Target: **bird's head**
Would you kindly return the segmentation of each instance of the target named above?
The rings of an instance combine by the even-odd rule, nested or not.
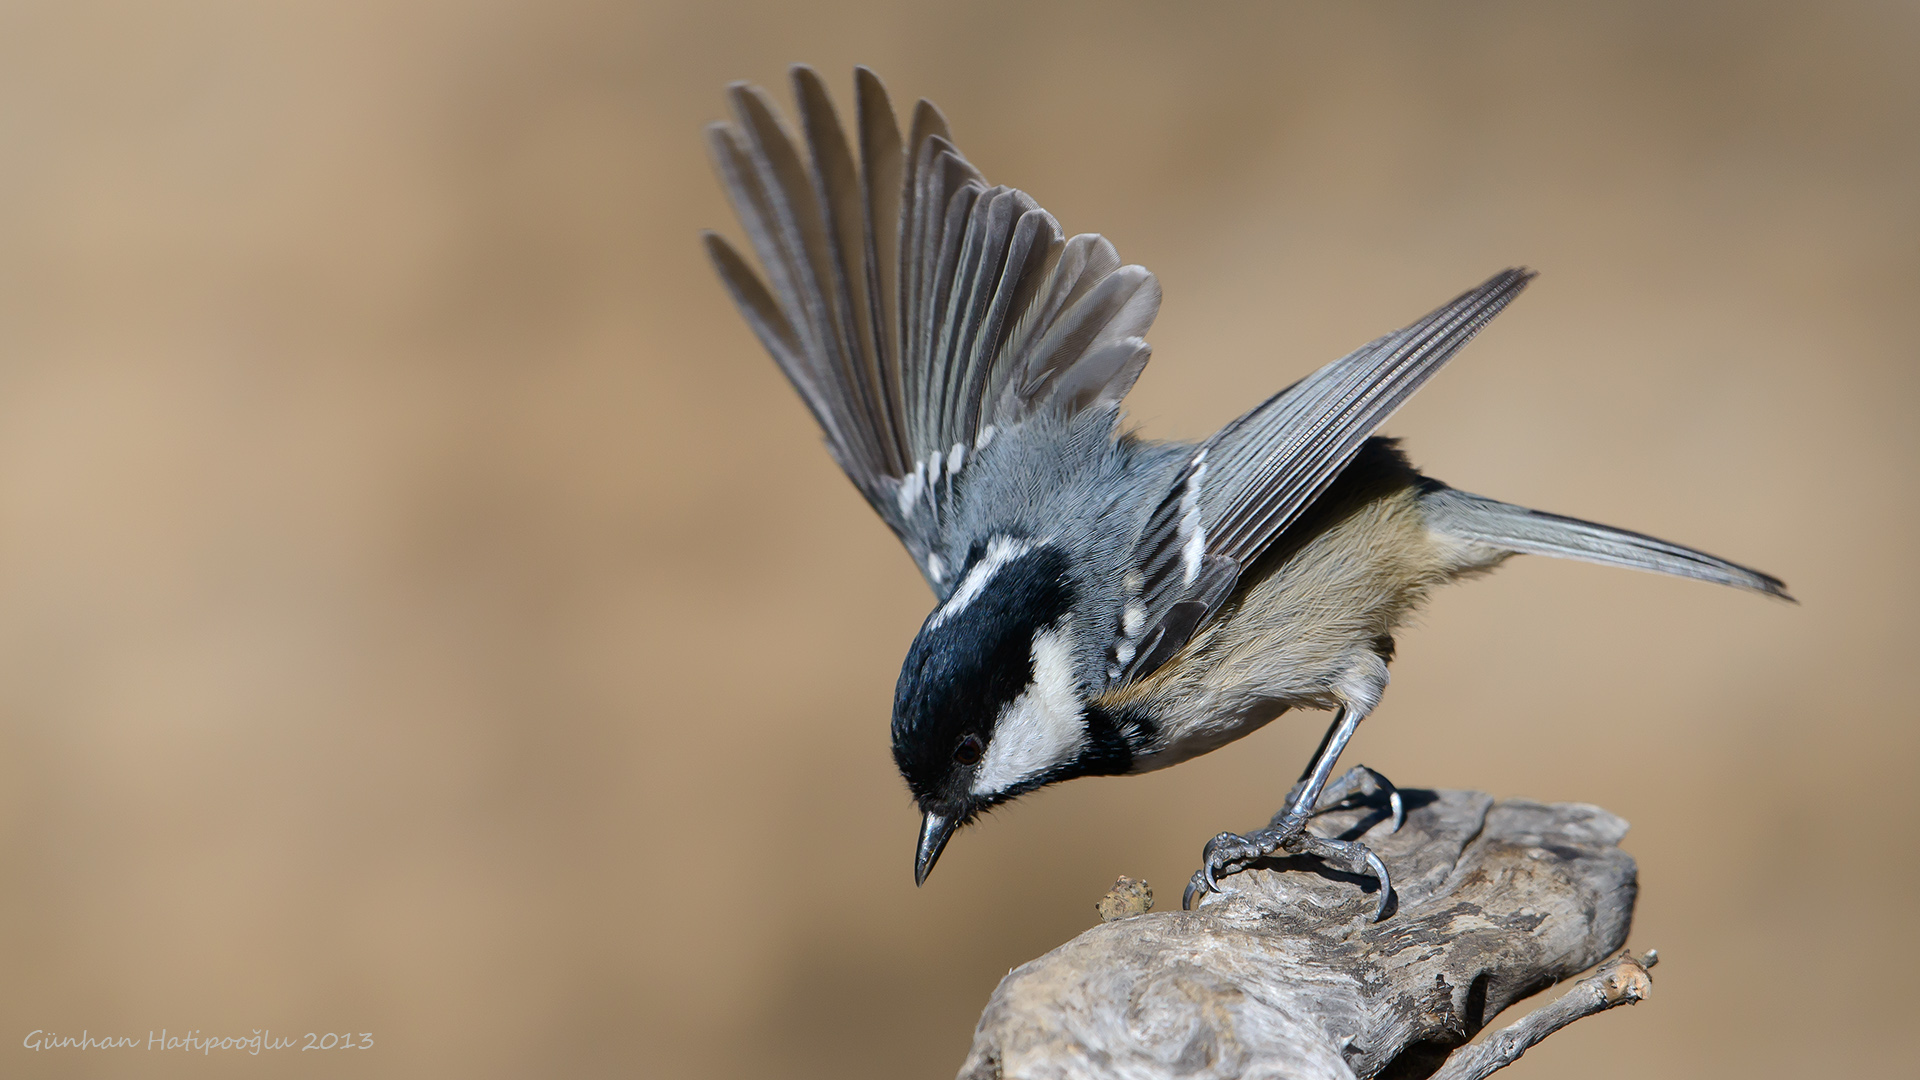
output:
[[[1090,725],[1088,699],[1091,674],[1074,637],[1076,594],[1068,555],[1060,546],[998,535],[972,550],[948,599],[928,619],[910,649],[897,687],[892,727],[894,757],[924,817],[915,860],[915,883],[923,882],[954,831],[989,808],[1047,784],[1094,772],[1112,772],[1116,750],[1099,725]]]

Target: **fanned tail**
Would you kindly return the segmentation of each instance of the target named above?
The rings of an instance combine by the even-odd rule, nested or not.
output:
[[[1792,601],[1782,581],[1771,575],[1683,546],[1638,533],[1521,507],[1441,486],[1422,495],[1422,506],[1429,529],[1446,536],[1510,552],[1544,555],[1675,575],[1737,587]]]

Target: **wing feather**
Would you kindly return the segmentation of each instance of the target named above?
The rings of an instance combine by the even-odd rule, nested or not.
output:
[[[860,177],[849,146],[823,83],[813,71],[800,67],[793,72],[794,89],[812,158],[814,184],[821,198],[833,286],[829,298],[841,331],[844,357],[853,367],[847,373],[855,401],[882,464],[894,465],[903,451],[895,444],[891,405],[884,392],[867,251],[865,201]]]
[[[902,388],[899,289],[899,273],[881,270],[899,266],[901,205],[904,176],[903,148],[894,112],[883,85],[868,68],[856,68],[857,115],[860,132],[861,175],[865,207],[864,230],[867,240],[865,251],[881,396],[887,404],[890,429],[887,440],[892,450],[884,472],[901,477],[911,468]]]
[[[1402,330],[1373,341],[1255,408],[1209,440],[1212,490],[1208,551],[1248,564],[1325,489],[1359,449],[1362,442],[1522,290],[1534,275],[1522,268],[1504,271]]]
[[[926,100],[916,104],[904,142],[885,88],[865,67],[854,71],[858,162],[824,85],[810,69],[798,66],[792,74],[802,142],[796,144],[764,91],[740,83],[728,89],[735,120],[709,129],[711,154],[765,279],[728,243],[709,234],[708,251],[737,306],[819,421],[833,455],[914,555],[940,594],[951,586],[929,556],[938,545],[947,502],[967,456],[991,436],[1044,410],[1071,412],[1117,405],[1151,355],[1144,337],[1159,304],[1159,285],[1143,268],[1123,265],[1110,243],[1092,234],[1066,239],[1056,221],[1023,192],[989,185],[953,144],[946,119]]]
[[[1272,546],[1341,472],[1377,428],[1528,284],[1533,273],[1511,268],[1401,330],[1379,338],[1277,394],[1229,424],[1198,448],[1146,523],[1133,560],[1140,582],[1137,602],[1145,614],[1138,638],[1120,643],[1133,662],[1122,667],[1124,678],[1141,678],[1173,655],[1225,602],[1239,573]]]

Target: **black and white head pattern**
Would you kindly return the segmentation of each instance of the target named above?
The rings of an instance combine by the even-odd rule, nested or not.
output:
[[[897,763],[920,807],[963,822],[979,811],[1050,782],[1084,774],[1089,740],[1083,679],[1077,668],[1072,614],[1077,593],[1067,553],[1058,545],[1000,534],[973,548],[950,597],[930,616],[910,650],[897,687],[893,725],[893,748]]]

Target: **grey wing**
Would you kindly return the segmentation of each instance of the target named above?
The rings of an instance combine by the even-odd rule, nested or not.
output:
[[[736,121],[711,125],[707,134],[716,166],[765,276],[717,233],[704,234],[710,255],[742,314],[813,412],[833,457],[901,539],[939,596],[951,591],[954,575],[933,556],[966,460],[995,436],[1041,411],[1074,412],[1117,405],[1148,362],[1146,331],[1159,307],[1159,284],[1143,267],[1122,265],[1111,243],[1094,234],[1066,238],[1054,218],[1021,191],[988,185],[951,143],[945,119],[929,101],[919,101],[904,143],[885,89],[868,69],[855,69],[858,165],[824,86],[812,69],[796,66],[791,73],[807,152],[805,160],[764,91],[741,83],[729,88]]]
[[[1342,471],[1371,433],[1526,286],[1533,273],[1511,268],[1405,328],[1376,340],[1277,394],[1225,427],[1198,448],[1146,524],[1134,555],[1139,580],[1137,634],[1116,645],[1116,666],[1127,679],[1149,674],[1182,647],[1230,594],[1241,570],[1272,545]]]

